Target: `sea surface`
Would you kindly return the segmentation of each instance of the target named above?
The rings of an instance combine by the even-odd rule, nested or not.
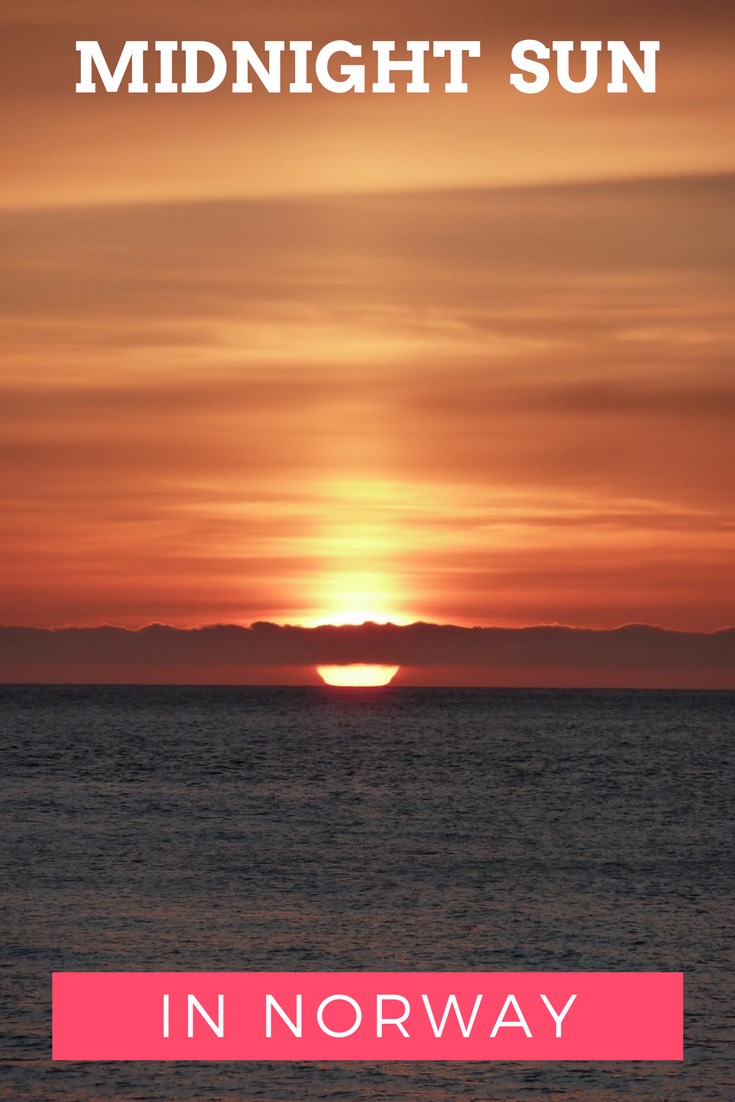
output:
[[[726,693],[284,688],[6,687],[0,689],[2,952],[2,1102],[243,1102],[247,1100],[501,1100],[731,1102],[735,1097],[734,867],[735,695]],[[686,1036],[684,1063],[51,1063],[50,1058],[50,977],[53,970],[664,970],[685,972]]]

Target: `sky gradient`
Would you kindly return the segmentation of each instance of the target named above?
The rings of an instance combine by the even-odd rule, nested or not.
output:
[[[1,460],[3,473],[1,622],[33,627],[274,622],[304,624],[385,618],[514,628],[545,623],[606,630],[634,621],[686,632],[709,632],[735,624],[733,485],[733,293],[735,152],[733,145],[732,7],[717,3],[692,6],[560,3],[403,5],[275,4],[49,3],[33,1],[3,14],[3,123],[10,142],[0,214]],[[75,95],[77,38],[98,38],[114,53],[126,38],[235,39],[481,38],[483,58],[466,63],[468,96],[267,96]],[[521,96],[508,85],[511,45],[523,38],[661,39],[658,93]]]

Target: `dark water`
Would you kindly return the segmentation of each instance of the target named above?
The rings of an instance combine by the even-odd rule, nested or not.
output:
[[[271,1100],[548,1099],[599,1102],[628,1098],[732,1102],[735,1097],[732,816],[735,805],[734,694],[507,691],[49,687],[0,690],[3,849],[0,864],[3,897],[2,1070],[0,1100],[150,1101]],[[50,973],[54,970],[148,970],[684,970],[686,977],[686,1056],[683,1064],[366,1064],[50,1063]]]

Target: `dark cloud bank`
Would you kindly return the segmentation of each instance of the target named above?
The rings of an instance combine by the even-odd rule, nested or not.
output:
[[[434,624],[297,627],[257,623],[248,628],[229,624],[187,630],[156,624],[137,630],[109,627],[43,629],[18,627],[0,628],[0,680],[7,683],[37,682],[207,683],[312,682],[317,679],[313,667],[318,664],[358,662],[399,664],[402,668],[398,681],[419,684],[469,684],[502,686],[735,688],[735,627],[709,633],[681,632],[643,625],[629,625],[611,631],[549,626],[521,628],[469,628]]]

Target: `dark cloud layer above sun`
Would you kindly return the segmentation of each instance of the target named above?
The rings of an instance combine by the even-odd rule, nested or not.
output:
[[[678,632],[638,624],[605,631],[546,626],[519,629],[475,628],[419,623],[410,625],[376,624],[306,628],[262,622],[251,626],[223,625],[184,630],[158,624],[134,631],[113,627],[48,629],[0,628],[0,679],[5,682],[256,683],[265,680],[306,682],[317,680],[312,668],[318,664],[387,663],[404,667],[398,681],[409,683],[552,686],[735,688],[735,628],[707,634]]]

